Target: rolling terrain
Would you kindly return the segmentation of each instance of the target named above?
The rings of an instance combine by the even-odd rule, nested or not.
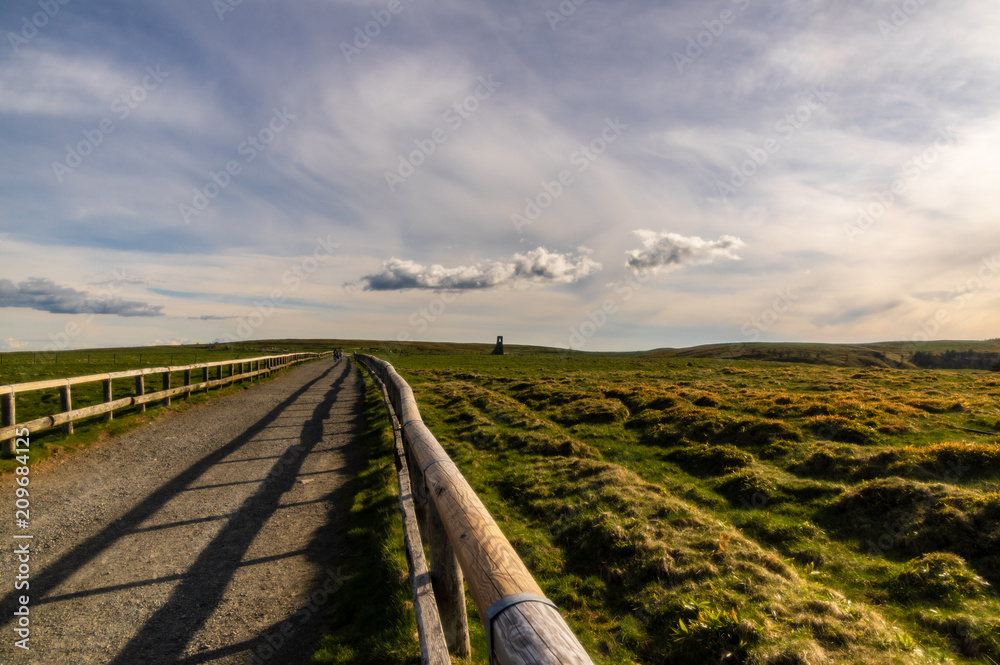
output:
[[[44,364],[4,354],[0,381],[23,380],[123,369],[122,358],[134,367],[253,355],[340,347],[372,353],[391,362],[413,387],[426,421],[598,663],[1000,663],[1000,406],[1000,371],[918,368],[912,358],[983,358],[1000,351],[999,342],[856,345],[723,345],[633,353],[588,353],[506,344],[507,356],[489,356],[492,344],[398,343],[351,340],[282,340],[225,348],[165,348],[137,350],[76,351]],[[410,662],[414,655],[398,521],[391,455],[383,444],[366,452],[366,468],[351,481],[344,525],[351,551],[381,551],[382,557],[330,557],[356,572],[332,607],[314,662]],[[67,439],[54,430],[39,439],[45,451],[90,441],[108,428],[95,422]],[[366,440],[386,441],[386,423],[372,414]],[[52,408],[42,395],[37,404],[19,404],[19,413]],[[473,625],[474,653],[482,653],[483,631]],[[113,427],[154,417],[158,408]]]
[[[516,354],[496,358],[478,353],[406,353],[387,357],[413,386],[426,421],[483,498],[548,593],[565,612],[600,663],[721,662],[779,663],[992,662],[1000,660],[1000,604],[993,589],[1000,584],[1000,408],[1000,375],[992,372],[904,369],[735,360],[671,354]]]

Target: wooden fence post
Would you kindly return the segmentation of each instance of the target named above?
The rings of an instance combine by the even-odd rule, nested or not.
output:
[[[429,501],[425,484],[415,460],[407,447],[406,452],[407,464],[410,478],[411,492],[413,499],[415,513],[422,542],[428,542],[427,524],[428,520],[426,507]]]
[[[62,412],[67,412],[72,410],[72,404],[71,387],[69,383],[64,386],[60,387],[61,409]],[[65,435],[71,435],[74,431],[74,427],[72,422],[68,422],[62,425],[62,430]]]
[[[205,384],[206,382],[205,392],[208,393],[210,389],[208,385],[207,385],[210,380],[210,368],[207,366],[203,368],[203,380]]]
[[[431,580],[443,630],[449,651],[454,655],[461,658],[469,658],[471,651],[468,628],[463,575],[438,512],[433,502],[429,501],[426,507]]]
[[[0,407],[0,424],[5,427],[9,427],[16,424],[16,417],[15,395],[13,392],[3,395]],[[6,456],[11,457],[15,456],[15,450],[16,438],[13,437],[8,440],[4,441],[4,452]]]
[[[110,378],[103,380],[103,395],[105,403],[111,402],[113,398],[112,380]],[[109,422],[113,420],[113,411],[108,411],[104,417],[104,422]]]
[[[418,465],[433,505],[438,512],[486,630],[490,662],[501,665],[548,664],[592,664],[592,661],[553,603],[544,597],[543,592],[479,498],[421,418],[412,390],[387,362],[362,354],[360,360],[377,368],[376,373],[387,385],[396,417],[400,422],[410,458]]]
[[[192,370],[187,368],[184,372],[183,381],[184,379],[184,386],[190,386],[192,378]],[[191,391],[187,391],[185,394],[185,399],[191,396]]]
[[[166,390],[170,389],[171,385],[171,374],[169,371],[162,373],[162,389]],[[170,406],[171,402],[171,398],[168,396],[161,401],[162,406]]]
[[[144,387],[144,375],[141,374],[135,377],[135,396],[138,397],[145,394]],[[137,412],[142,413],[146,411],[146,403],[137,405]]]

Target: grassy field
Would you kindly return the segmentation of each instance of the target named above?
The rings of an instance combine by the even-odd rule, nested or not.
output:
[[[402,352],[387,346],[381,354],[411,383],[429,425],[466,475],[548,594],[558,604],[599,663],[1000,663],[1000,603],[994,590],[1000,583],[1000,375],[994,372],[868,368],[704,358],[667,352],[644,354],[570,354],[517,349],[503,358],[484,354],[489,347]]]
[[[57,358],[3,353],[0,383],[336,347],[368,352],[391,361],[413,386],[425,418],[538,579],[598,663],[1000,663],[1000,444],[1000,375],[996,372],[908,368],[909,346],[737,345],[623,354],[589,354],[507,345],[508,356],[489,356],[490,344],[400,344],[346,340],[285,340],[219,347],[174,347],[65,352]],[[343,590],[315,662],[411,663],[416,655],[386,421],[379,418],[380,400],[368,387],[363,454],[346,513],[354,555],[338,563],[352,576]],[[68,439],[55,430],[32,439],[42,456],[139,425],[162,411],[157,406],[145,414],[117,414],[114,424],[85,423]],[[58,393],[18,403],[19,420],[58,408]],[[920,346],[936,354],[950,349],[995,352],[997,342]],[[483,630],[470,603],[475,663],[483,663]],[[93,395],[74,389],[74,407],[100,400],[98,383]],[[200,394],[169,408],[182,408],[207,398]]]

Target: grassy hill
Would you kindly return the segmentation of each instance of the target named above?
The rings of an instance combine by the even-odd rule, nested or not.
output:
[[[889,342],[852,345],[842,344],[798,343],[747,343],[707,345],[683,349],[657,349],[647,353],[653,357],[676,358],[703,358],[807,363],[848,367],[879,367],[912,368],[918,367],[912,361],[914,355],[920,353],[940,355],[950,351],[971,351],[984,354],[1000,354],[1000,340],[985,341],[938,341],[917,343],[911,342]]]

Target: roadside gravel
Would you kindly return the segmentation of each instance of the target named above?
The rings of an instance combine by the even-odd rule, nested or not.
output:
[[[351,359],[309,363],[242,391],[164,416],[147,425],[84,450],[51,458],[31,470],[30,590],[14,592],[16,558],[13,554],[14,475],[1,476],[3,553],[0,557],[0,663],[64,664],[111,663],[115,665],[305,663],[315,635],[317,612],[334,601],[342,578],[328,567],[336,545],[339,493],[350,472],[350,448],[359,427],[363,383]],[[30,652],[14,647],[13,616],[18,595],[30,595]]]

